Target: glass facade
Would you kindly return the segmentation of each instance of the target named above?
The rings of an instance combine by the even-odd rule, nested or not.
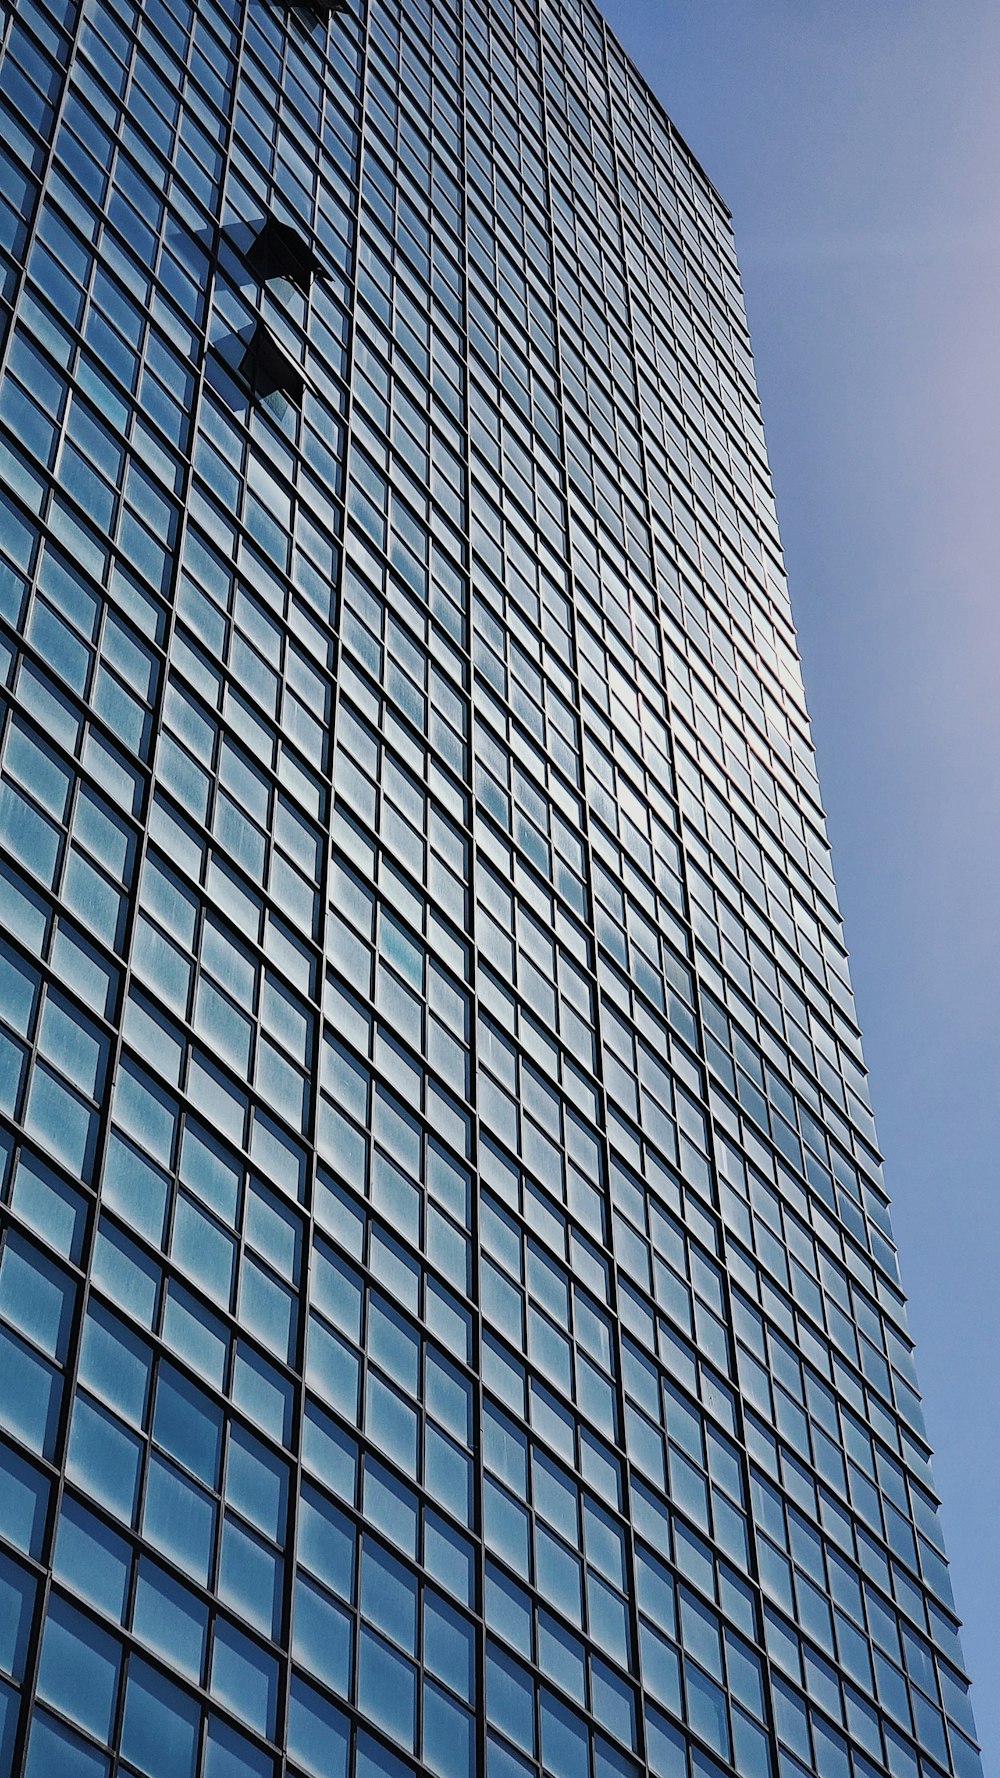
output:
[[[2,15],[0,126],[0,1771],[32,1778],[724,1778],[978,1778],[978,1764],[810,746],[727,211],[588,0],[358,0],[289,8],[252,0],[17,0]]]

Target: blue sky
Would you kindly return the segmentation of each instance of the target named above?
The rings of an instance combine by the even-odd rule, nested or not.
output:
[[[987,1777],[1000,1775],[1000,947],[1000,207],[1000,9],[994,0],[605,0],[605,14],[733,210],[819,766],[918,1361]]]

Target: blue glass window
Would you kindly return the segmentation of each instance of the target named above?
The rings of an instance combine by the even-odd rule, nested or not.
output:
[[[362,1629],[360,1637],[358,1703],[360,1711],[397,1742],[412,1751],[416,1729],[416,1674],[413,1665],[372,1632]]]
[[[150,1460],[147,1477],[143,1523],[144,1533],[151,1543],[203,1584],[207,1582],[215,1525],[215,1506],[211,1498],[169,1463],[154,1454]]]
[[[61,1390],[60,1379],[47,1362],[16,1337],[0,1327],[0,1374],[4,1379],[4,1388],[0,1403],[0,1422],[31,1449],[43,1455],[48,1455],[54,1434]]]
[[[78,1395],[73,1410],[67,1469],[73,1479],[118,1518],[131,1524],[135,1506],[142,1442],[115,1418],[83,1395]]]
[[[415,1778],[413,1767],[391,1753],[368,1732],[359,1730],[356,1742],[355,1767],[355,1778]]]
[[[85,1319],[80,1365],[80,1378],[94,1394],[99,1396],[122,1417],[140,1426],[144,1425],[151,1365],[151,1352],[148,1344],[109,1310],[96,1302],[89,1309]]]
[[[172,1258],[190,1279],[201,1286],[212,1300],[227,1308],[230,1302],[236,1251],[235,1241],[221,1230],[181,1193],[175,1209],[171,1248]]]
[[[584,1707],[587,1701],[585,1648],[581,1639],[568,1630],[546,1612],[540,1610],[538,1614],[537,1653],[540,1667],[565,1693]]]
[[[181,1147],[180,1176],[222,1220],[232,1223],[235,1218],[241,1176],[239,1168],[228,1158],[222,1146],[200,1131],[194,1123],[189,1121],[186,1126]]]
[[[222,1412],[203,1391],[171,1366],[161,1363],[157,1383],[152,1433],[159,1444],[210,1487],[216,1484],[221,1446]]]
[[[21,1680],[35,1594],[35,1581],[20,1565],[7,1556],[0,1554],[0,1668],[17,1682]]]
[[[222,1385],[229,1349],[229,1334],[225,1323],[179,1283],[172,1279],[168,1283],[163,1322],[163,1332],[166,1343],[194,1369],[208,1381],[218,1387]]]
[[[474,1567],[475,1558],[472,1543],[428,1508],[424,1514],[424,1561],[429,1571],[451,1597],[460,1602],[471,1605],[473,1597]]]
[[[98,1630],[92,1621],[56,1595],[50,1601],[43,1639],[38,1685],[39,1695],[75,1722],[104,1742],[110,1737],[116,1699],[120,1664],[120,1646],[108,1635]]]
[[[49,1778],[58,1771],[60,1778],[107,1778],[109,1761],[67,1726],[54,1720],[43,1710],[35,1710],[32,1719],[24,1778]]]
[[[153,1323],[161,1274],[160,1267],[106,1217],[102,1217],[95,1248],[92,1272],[93,1282],[126,1313],[148,1329]]]
[[[149,1778],[193,1778],[200,1713],[195,1700],[141,1659],[132,1658],[127,1682],[121,1748],[122,1754]]]
[[[288,1755],[312,1778],[347,1778],[350,1733],[347,1719],[317,1691],[301,1679],[292,1679],[288,1715]]]
[[[357,1353],[315,1317],[310,1317],[308,1337],[307,1379],[311,1387],[329,1403],[352,1421],[356,1421],[360,1367]]]
[[[273,1635],[280,1609],[282,1568],[280,1558],[258,1537],[234,1519],[227,1516],[223,1528],[218,1584],[220,1597],[252,1625],[266,1635]]]
[[[104,1201],[119,1213],[125,1221],[157,1246],[161,1243],[168,1188],[166,1178],[150,1161],[125,1143],[113,1131],[106,1148],[102,1190]]]
[[[131,1551],[126,1541],[105,1525],[101,1519],[67,1493],[64,1497],[59,1517],[54,1565],[54,1571],[76,1594],[118,1621],[122,1619],[131,1567]]]
[[[14,1758],[14,1744],[18,1723],[20,1700],[19,1692],[5,1682],[0,1681],[0,1757],[6,1764],[6,1769],[12,1769]]]
[[[366,1429],[372,1440],[408,1474],[416,1475],[417,1415],[396,1392],[383,1383],[373,1372],[368,1375],[366,1396]]]
[[[535,1549],[537,1584],[543,1595],[577,1625],[582,1625],[581,1580],[579,1562],[564,1545],[539,1526],[535,1535]]]
[[[487,1747],[487,1768],[488,1778],[532,1778],[534,1768],[490,1736]]]
[[[319,1587],[300,1574],[295,1585],[292,1651],[295,1658],[334,1691],[346,1696],[350,1688],[351,1656],[353,1622],[351,1616]]]
[[[247,1727],[269,1738],[273,1737],[278,1693],[278,1668],[275,1659],[234,1626],[221,1619],[215,1625],[211,1672],[211,1693],[243,1720]]]
[[[22,1219],[31,1225],[48,1246],[65,1258],[78,1262],[86,1225],[86,1203],[82,1194],[69,1186],[39,1159],[22,1151],[19,1157],[14,1180],[13,1204]]]
[[[635,1746],[635,1699],[632,1689],[602,1661],[591,1657],[591,1687],[594,1713],[607,1731],[629,1746]]]
[[[274,1768],[273,1758],[255,1746],[244,1736],[220,1719],[210,1718],[206,1737],[203,1766],[204,1778],[273,1778]]]
[[[201,1683],[207,1627],[207,1608],[194,1592],[148,1558],[142,1557],[139,1562],[133,1613],[134,1632],[148,1648],[163,1656],[170,1665],[196,1683]]]
[[[399,1550],[412,1557],[416,1556],[419,1513],[417,1497],[413,1490],[394,1476],[376,1459],[370,1457],[366,1460],[364,1476],[364,1510],[366,1519],[379,1528]]]
[[[429,1681],[424,1684],[423,1703],[423,1759],[442,1778],[471,1778],[474,1746],[473,1720],[470,1714],[438,1687]]]
[[[0,1492],[2,1496],[4,1533],[8,1540],[29,1555],[37,1556],[43,1534],[48,1494],[48,1481],[25,1457],[0,1441]]]
[[[586,1771],[589,1761],[588,1738],[585,1726],[581,1718],[560,1700],[542,1689],[540,1701],[541,1743],[542,1758],[556,1778],[576,1778],[581,1771]]]
[[[283,1443],[287,1440],[292,1401],[292,1388],[290,1382],[241,1340],[237,1345],[233,1370],[233,1398],[250,1419]]]
[[[369,1539],[365,1545],[361,1570],[361,1608],[365,1616],[410,1653],[415,1652],[417,1617],[417,1584],[415,1578],[401,1563]]]
[[[425,1592],[423,1617],[424,1639],[423,1646],[425,1663],[430,1671],[449,1685],[462,1697],[472,1702],[474,1640],[471,1624],[451,1605],[428,1588]]]
[[[489,1720],[498,1726],[509,1739],[531,1756],[535,1751],[535,1691],[529,1672],[510,1656],[492,1646],[487,1653],[487,1708]]]
[[[288,1467],[260,1441],[242,1427],[234,1425],[231,1429],[226,1474],[226,1499],[266,1536],[276,1539],[283,1537],[287,1509]]]
[[[682,1778],[687,1766],[685,1737],[653,1708],[646,1713],[647,1755],[651,1771],[659,1778]]]
[[[353,1587],[355,1536],[353,1521],[315,1490],[307,1486],[303,1491],[299,1521],[299,1560],[307,1566],[331,1589],[345,1599],[351,1599]]]

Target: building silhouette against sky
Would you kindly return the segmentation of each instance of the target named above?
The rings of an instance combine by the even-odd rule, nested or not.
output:
[[[979,1769],[818,795],[727,210],[592,7],[574,0],[349,0],[328,10],[213,0],[19,0],[5,16],[0,64],[0,920],[0,1190],[0,1771],[36,1778],[532,1778],[978,1778]]]

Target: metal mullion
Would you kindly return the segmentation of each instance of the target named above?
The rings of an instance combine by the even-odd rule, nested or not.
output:
[[[448,521],[463,545],[464,635],[462,645],[448,632],[448,643],[462,663],[467,682],[455,688],[466,710],[464,795],[468,798],[466,823],[455,824],[464,835],[467,850],[466,917],[462,938],[468,948],[468,974],[463,986],[468,989],[468,1084],[465,1108],[471,1121],[471,1150],[468,1160],[470,1271],[466,1297],[471,1320],[471,1353],[461,1367],[470,1373],[472,1404],[471,1472],[473,1525],[469,1528],[475,1553],[475,1584],[471,1610],[475,1640],[474,1730],[477,1772],[486,1772],[485,1577],[483,1531],[481,1423],[482,1419],[482,1315],[479,1303],[479,1272],[480,1264],[478,1167],[480,1128],[477,1106],[478,1074],[477,1035],[478,1010],[475,882],[477,841],[474,780],[475,734],[474,671],[472,652],[473,600],[472,578],[470,425],[471,389],[467,319],[468,261],[467,238],[467,202],[462,202],[461,237],[456,243],[459,257],[461,319],[448,318],[460,336],[459,358],[465,383],[457,426],[466,482],[464,531],[459,532],[452,519]],[[463,4],[453,24],[460,69],[458,91],[453,93],[450,75],[445,85],[447,100],[457,108],[459,141],[456,151],[461,179],[467,133],[464,74],[466,47]],[[431,155],[448,162],[452,151],[438,149],[432,119],[427,120]],[[429,589],[427,642],[428,656],[432,657],[435,624]],[[433,391],[433,332],[429,349],[428,388]],[[434,82],[434,39],[430,39],[432,91]],[[420,1721],[423,1717],[423,1687],[421,1683]],[[433,242],[429,275],[433,284]],[[430,394],[432,429],[434,396]],[[428,451],[433,453],[433,437],[429,438]]]
[[[283,1552],[284,1561],[281,1630],[284,1658],[280,1667],[276,1733],[279,1748],[287,1744],[292,1678],[292,1643],[298,1519],[303,1481],[302,1437],[306,1411],[306,1358],[309,1335],[312,1265],[316,1233],[315,1188],[318,1165],[317,1134],[321,1101],[320,1078],[323,1044],[327,946],[335,805],[336,730],[341,694],[340,677],[342,606],[348,524],[346,458],[349,444],[353,373],[356,350],[357,320],[353,310],[348,317],[343,372],[335,381],[343,383],[344,490],[338,505],[344,516],[338,551],[336,605],[322,627],[329,633],[331,649],[324,671],[330,698],[327,732],[328,755],[325,772],[316,774],[324,785],[327,802],[323,850],[318,879],[319,904],[316,936],[310,941],[315,952],[317,975],[313,998],[314,1044],[308,1076],[310,1085],[310,1114],[304,1140],[310,1152],[306,1198],[303,1204],[303,1248],[298,1289],[299,1323],[297,1339],[298,1383],[297,1425],[292,1432],[288,1510]],[[362,17],[358,35],[362,64],[355,111],[350,114],[349,127],[356,132],[356,171],[353,181],[355,200],[350,274],[345,275],[350,300],[355,301],[360,254],[361,226],[360,188],[365,147],[365,98],[368,68],[367,25]],[[321,115],[324,119],[331,108],[344,109],[339,79],[322,83]],[[352,1600],[351,1609],[353,1623],[351,1693],[355,1694],[358,1653],[357,1608]],[[324,56],[330,29],[339,29],[340,19],[332,13],[324,34]],[[296,595],[289,581],[288,612]],[[358,1476],[356,1471],[353,1509],[357,1501]],[[308,311],[303,328],[308,346]],[[363,1373],[359,1364],[359,1392]],[[294,631],[286,619],[289,636]]]
[[[596,936],[593,923],[592,855],[588,829],[583,748],[583,714],[576,639],[576,610],[571,592],[569,598],[573,663],[568,670],[575,690],[574,712],[578,723],[582,816],[581,836],[585,848],[587,897],[590,915],[581,923],[589,939],[594,961],[588,974],[596,967]],[[543,35],[539,25],[539,94],[542,139],[541,150],[549,191],[553,183],[547,150],[547,108],[545,92],[544,68],[547,52]],[[549,215],[547,232],[553,259],[553,282],[551,288],[554,313],[556,398],[563,401],[560,373],[560,328],[558,295],[554,278],[557,259],[554,228]],[[598,1136],[607,1163],[606,1103],[601,1068],[601,1052],[599,1034],[599,998],[596,992],[596,980],[592,980],[595,1033],[595,1077],[602,1107],[604,1128]],[[621,1434],[624,1438],[623,1393],[619,1333],[616,1343],[616,1371],[615,1388]],[[560,483],[567,514],[567,539],[569,543],[569,491],[565,465],[566,455],[563,407],[561,403],[560,417],[563,446]],[[616,1309],[617,1294],[615,1258],[610,1244],[611,1230],[608,1223],[608,1254],[611,1309],[618,1333]],[[635,1655],[638,1663],[637,1627],[633,1610],[632,1638]],[[636,1724],[642,1758],[643,1728],[639,1711]],[[604,1193],[606,1210],[611,1211],[607,1185]],[[623,1465],[622,1473],[627,1495],[627,1468]],[[538,1708],[538,1692],[536,1684],[536,1712]]]
[[[476,820],[474,775],[475,741],[474,667],[472,651],[473,606],[471,516],[471,382],[469,372],[467,202],[462,203],[460,238],[453,243],[458,251],[461,316],[457,321],[448,313],[448,322],[459,334],[459,360],[464,380],[457,427],[465,481],[465,527],[461,532],[449,516],[448,523],[460,538],[464,557],[464,644],[461,648],[449,634],[448,641],[461,660],[466,676],[466,685],[455,688],[466,711],[464,795],[468,798],[464,835],[467,849],[466,916],[462,937],[468,948],[468,1034],[468,1082],[465,1108],[470,1118],[471,1142],[468,1160],[470,1271],[466,1294],[471,1323],[471,1352],[461,1368],[470,1370],[472,1416],[471,1445],[472,1525],[468,1527],[475,1552],[475,1582],[471,1608],[475,1638],[474,1733],[477,1771],[486,1772],[485,1586],[481,1433],[482,1415],[482,1313],[479,1300],[480,1239],[479,1233],[478,996],[478,951],[476,941]],[[459,122],[458,159],[464,164],[467,127],[464,79],[460,78],[457,93],[452,93],[450,77],[445,85],[448,101],[456,106]],[[453,27],[461,72],[465,69],[464,3]],[[428,597],[428,652],[430,656],[435,622]],[[433,411],[433,334],[430,347],[429,383]],[[431,153],[441,159],[432,122],[429,131]],[[435,79],[433,33],[431,37],[432,92]],[[430,279],[434,278],[432,241]],[[423,1684],[421,1688],[421,1722],[423,1714]],[[433,437],[428,448],[433,458]],[[421,1669],[424,1673],[421,1639]]]
[[[86,1277],[68,1350],[57,1448],[66,1451],[71,1407],[75,1395],[100,1202],[99,1188],[94,1197],[81,1263]],[[99,1179],[110,1130],[110,1103],[121,1055],[122,1040],[120,1026],[109,1056],[104,1098],[108,1109],[99,1132],[94,1159],[93,1177]],[[184,497],[191,483],[191,444],[195,436],[196,416],[203,384],[211,313],[210,287],[205,294],[204,316],[201,328],[202,354],[198,383],[188,421],[188,461],[184,476]],[[138,897],[133,893],[126,917],[126,927],[122,949],[122,1007],[125,1002],[131,974],[131,954],[138,909]],[[175,619],[172,611],[164,639],[162,668],[152,711],[151,742],[161,729],[170,640]],[[149,841],[148,820],[153,794],[153,771],[147,768],[144,828],[135,851],[133,883],[138,882]],[[234,54],[225,157],[218,190],[222,192],[232,142],[233,124],[239,75],[239,49]],[[49,1567],[46,1597],[51,1586],[52,1541],[65,1484],[65,1468],[61,1469],[50,1511],[47,1540]],[[173,551],[172,584],[175,596],[186,523],[186,499],[181,499],[181,525]],[[25,1758],[27,1739],[27,1707],[25,1703],[15,1747],[15,1762]],[[30,1665],[26,1664],[25,1698],[34,1691],[40,1642],[37,1638]],[[246,9],[241,22],[241,41],[246,33]],[[144,1464],[148,1467],[148,1439]],[[221,232],[217,224],[216,241]]]
[[[763,1634],[763,1595],[756,1541],[756,1529],[750,1505],[750,1464],[742,1393],[739,1384],[733,1302],[733,1287],[727,1259],[727,1235],[719,1204],[718,1171],[714,1126],[710,1104],[706,1132],[711,1173],[712,1207],[718,1219],[723,1300],[742,1482],[747,1510],[746,1517],[749,1576],[754,1587],[759,1646],[764,1654],[765,1671],[770,1675],[770,1663]],[[691,915],[688,854],[684,839],[686,818],[678,805],[678,837],[680,844],[682,881],[687,909],[684,921],[691,937],[695,1020],[699,1064],[705,1072],[706,1090],[709,1076],[706,1041],[697,976],[697,953]],[[665,629],[656,564],[654,556],[650,578],[655,607],[659,616],[662,691],[667,714],[667,732],[673,752],[673,716],[669,679],[662,649]],[[644,472],[643,492],[647,523],[652,534],[645,427],[640,413],[639,439],[640,459]],[[770,1683],[765,1685],[765,1723],[773,1750],[778,1745],[772,1693]],[[624,280],[630,339],[634,343],[635,332],[632,320],[632,275],[627,252],[624,256]],[[611,137],[611,163],[618,169],[618,147],[613,131]],[[601,28],[606,67],[608,62],[608,29],[602,20]],[[616,181],[615,194],[620,223],[623,209],[620,182]]]
[[[638,1607],[636,1591],[636,1536],[630,1503],[631,1465],[625,1442],[626,1404],[623,1363],[623,1327],[618,1309],[619,1293],[618,1264],[614,1246],[613,1211],[608,1177],[604,1193],[608,1221],[606,1241],[608,1255],[611,1308],[616,1369],[615,1386],[622,1454],[623,1504],[621,1510],[626,1529],[628,1601],[635,1670],[634,1678],[639,1694],[636,1725],[639,1761],[649,1770],[645,1743],[644,1690],[641,1674]],[[607,1091],[603,1071],[603,1045],[601,1037],[601,995],[595,915],[593,842],[591,838],[584,741],[585,729],[585,710],[575,637],[579,614],[572,600],[574,624],[574,674],[577,692],[576,713],[580,727],[581,791],[593,962],[595,1047],[595,1070],[602,1111],[602,1149],[608,1159]],[[548,100],[542,79],[542,114],[546,129],[546,170],[549,192],[553,189],[553,174],[547,151]],[[567,505],[567,529],[570,561],[572,557],[571,492],[564,467],[563,490]],[[558,292],[555,299],[555,333],[558,358],[563,329]],[[558,263],[557,234],[550,221],[550,240],[554,262]],[[562,397],[561,417],[565,464],[565,392],[560,382]],[[540,32],[542,64],[550,54],[544,34]]]

